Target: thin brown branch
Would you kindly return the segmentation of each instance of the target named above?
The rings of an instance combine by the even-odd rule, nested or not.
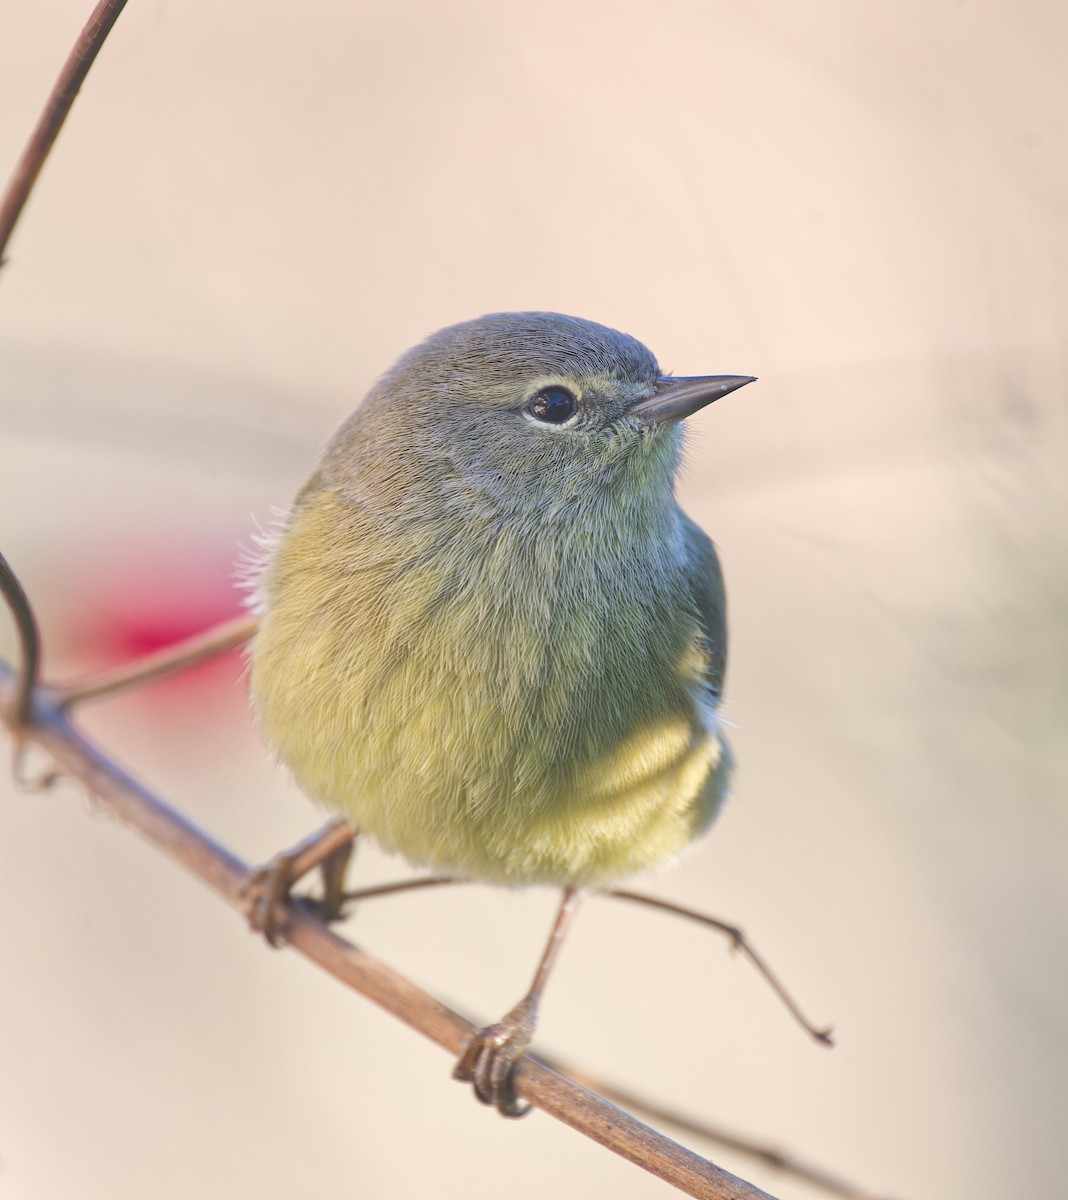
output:
[[[754,1159],[769,1167],[847,1200],[886,1200],[821,1168],[802,1161],[794,1155],[702,1119],[698,1119],[671,1107],[659,1104],[553,1056],[543,1055],[541,1059],[564,1076],[611,1101],[722,1147]],[[344,901],[354,903],[413,891],[473,882],[466,879],[448,876],[429,876],[345,891]],[[747,943],[741,931],[734,926],[710,917],[636,893],[612,891],[602,895],[648,903],[653,907],[665,907],[670,912],[693,918],[726,934],[735,948]],[[758,963],[758,967],[767,979],[769,973]]]
[[[43,111],[18,162],[0,203],[0,269],[6,261],[4,251],[41,170],[92,64],[115,22],[125,6],[126,0],[99,0],[67,59],[49,96]]]
[[[343,897],[345,902],[359,903],[365,900],[412,891],[450,885],[467,884],[473,881],[464,878],[448,876],[431,876],[345,891]]]
[[[34,742],[52,756],[65,774],[83,782],[93,796],[164,853],[197,876],[230,905],[243,913],[246,892],[255,872],[111,761],[80,734],[54,699],[39,690],[33,706],[33,723],[14,727],[20,737]],[[644,1125],[600,1097],[586,1090],[529,1055],[517,1067],[518,1092],[539,1108],[691,1196],[709,1200],[767,1200],[767,1194]],[[297,901],[290,906],[284,935],[290,947],[456,1056],[476,1031],[473,1024],[369,954],[336,935]],[[0,662],[0,713],[10,713],[17,686],[16,674]]]
[[[343,847],[352,845],[357,832],[344,819],[336,818],[323,828],[310,835],[297,847],[286,855],[288,870],[292,879],[298,880],[322,864]]]
[[[252,615],[243,615],[221,623],[184,640],[164,647],[133,662],[54,688],[57,705],[66,710],[83,701],[97,699],[131,689],[175,671],[181,670],[242,645],[254,634],[258,624],[258,618]]]
[[[647,1098],[599,1078],[554,1057],[548,1057],[544,1060],[573,1081],[602,1095],[609,1100],[695,1136],[762,1162],[766,1166],[783,1172],[845,1200],[888,1200],[820,1168],[803,1162],[794,1155],[751,1139],[704,1120],[699,1120],[672,1107],[652,1102]]]
[[[26,724],[30,718],[31,706],[39,672],[41,651],[40,638],[36,620],[28,598],[20,582],[4,556],[0,553],[0,588],[8,604],[17,632],[20,650],[20,662],[11,702],[12,721],[19,726]]]
[[[748,941],[741,929],[681,905],[655,897],[625,890],[611,890],[606,895],[665,911],[718,930],[728,937],[733,948],[745,955],[764,978],[800,1026],[816,1041],[827,1046],[833,1046],[832,1028],[827,1027],[821,1028],[814,1025],[804,1014],[769,966]]]
[[[604,897],[625,900],[670,913],[710,927],[724,934],[729,940],[732,949],[743,953],[780,999],[791,1015],[806,1032],[821,1044],[833,1045],[830,1029],[816,1027],[805,1017],[792,997],[764,959],[758,953],[740,928],[716,918],[681,905],[642,893],[616,889],[598,893]],[[347,902],[358,902],[387,895],[472,881],[457,877],[433,876],[411,880],[407,880],[344,892],[342,898]]]

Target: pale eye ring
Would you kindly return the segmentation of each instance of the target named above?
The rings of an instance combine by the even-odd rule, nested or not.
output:
[[[527,412],[537,421],[552,425],[561,425],[570,420],[576,413],[578,406],[577,397],[567,388],[558,384],[552,384],[538,390],[526,405]]]

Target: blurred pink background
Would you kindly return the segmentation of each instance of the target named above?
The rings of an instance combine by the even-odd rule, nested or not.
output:
[[[694,420],[681,500],[718,543],[727,568],[733,635],[727,702],[739,765],[735,799],[706,843],[647,886],[742,924],[816,1020],[835,1023],[839,1045],[830,1054],[806,1042],[747,966],[693,927],[604,901],[589,904],[544,1003],[539,1046],[642,1092],[802,1154],[878,1191],[913,1200],[1057,1194],[1068,1167],[1068,810],[1066,806],[1068,417],[1065,12],[1042,3],[845,4],[541,4],[176,3],[131,2],[91,74],[13,242],[0,282],[0,543],[40,608],[51,672],[61,676],[133,655],[231,612],[237,546],[302,484],[324,439],[397,353],[439,326],[490,310],[547,307],[631,331],[677,373],[752,372],[761,381]],[[272,954],[199,886],[96,810],[76,787],[28,797],[3,784],[0,811],[0,1181],[11,1200],[357,1193],[362,1197],[667,1196],[666,1187],[539,1114],[514,1126],[481,1109],[450,1080],[447,1058],[289,954]],[[85,723],[124,763],[251,862],[313,829],[320,816],[268,761],[246,714],[239,658],[92,710]],[[555,904],[550,893],[472,889],[364,905],[346,933],[477,1019],[496,1018],[524,989]],[[0,170],[11,168],[91,3],[56,0],[9,14],[0,48]],[[710,1156],[786,1199],[813,1192],[715,1148]],[[361,850],[362,880],[395,878],[403,864]]]

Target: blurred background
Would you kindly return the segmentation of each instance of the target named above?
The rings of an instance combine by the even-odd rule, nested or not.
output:
[[[728,709],[739,766],[734,799],[705,843],[647,887],[742,924],[815,1020],[836,1025],[833,1052],[807,1042],[749,967],[696,927],[605,900],[589,903],[545,1001],[539,1046],[641,1092],[779,1146],[903,1200],[1058,1193],[1068,1166],[1068,685],[1068,487],[1065,10],[1043,3],[809,3],[402,3],[135,0],[104,47],[25,214],[0,282],[0,543],[38,606],[54,678],[121,661],[230,614],[237,547],[302,485],[326,436],[398,353],[437,327],[487,311],[539,307],[587,316],[637,335],[676,373],[755,373],[761,381],[693,420],[681,500],[721,547],[733,607]],[[98,811],[77,786],[28,797],[2,783],[0,809],[0,1192],[14,1200],[312,1194],[489,1198],[667,1196],[665,1186],[543,1116],[503,1122],[451,1083],[446,1056],[290,954],[271,952],[201,887]],[[268,761],[247,715],[238,657],[85,712],[85,724],[124,764],[251,862],[314,829],[321,816]],[[479,1021],[497,1018],[524,990],[555,907],[552,894],[472,888],[365,904],[345,932]],[[0,53],[0,165],[11,169],[91,3],[54,0],[8,12]],[[734,1154],[695,1147],[786,1199],[814,1193]],[[365,883],[404,875],[403,864],[362,849],[356,875]]]

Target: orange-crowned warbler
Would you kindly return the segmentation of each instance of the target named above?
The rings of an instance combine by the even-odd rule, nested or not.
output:
[[[564,888],[564,902],[531,991],[501,1022],[478,1033],[456,1068],[484,1100],[510,1116],[522,1111],[511,1068],[533,1035],[538,997],[580,889],[603,887],[631,873],[670,860],[708,826],[724,799],[731,762],[718,715],[726,652],[725,594],[712,541],[679,509],[673,494],[684,418],[752,380],[747,376],[663,377],[651,352],[630,336],[582,319],[538,312],[490,315],[445,328],[402,356],[334,435],[270,550],[257,585],[263,621],[251,649],[251,692],[263,733],[304,790],[385,847],[440,872],[502,884],[553,884]]]

